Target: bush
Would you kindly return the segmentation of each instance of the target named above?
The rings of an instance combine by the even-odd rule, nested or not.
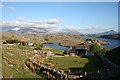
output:
[[[101,51],[102,47],[96,43],[92,44],[90,47],[90,51],[95,53],[99,53]]]
[[[11,43],[9,44],[18,43],[21,41],[13,39],[8,39],[10,40],[6,40],[6,43]]]
[[[100,51],[101,54],[103,54],[107,53],[108,50],[106,48],[102,48]]]
[[[48,41],[50,40],[47,38],[43,40]]]
[[[63,54],[68,55],[70,54],[70,50],[65,50],[63,53]]]

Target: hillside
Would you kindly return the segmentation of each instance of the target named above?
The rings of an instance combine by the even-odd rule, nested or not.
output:
[[[17,78],[42,78],[42,77],[38,75],[33,72],[26,66],[24,60],[25,62],[25,59],[30,57],[34,55],[35,54],[30,51],[32,48],[28,47],[27,48],[23,47],[20,48],[19,46],[19,48],[15,46],[3,46],[2,55],[2,74],[4,77],[5,78],[10,78],[8,77]]]
[[[117,34],[117,32],[113,30],[111,30],[107,31],[99,34],[106,35]]]
[[[72,46],[77,45],[84,42],[84,41],[81,36],[82,35],[72,35],[68,34],[70,35],[66,34],[67,35],[61,34],[20,34],[16,33],[18,34],[13,33],[3,32],[2,34],[2,38],[3,42],[5,40],[11,39],[15,39],[23,41],[31,42],[36,43],[46,43],[44,42],[53,43],[59,43],[57,44],[61,43],[61,45],[66,46]]]
[[[104,38],[111,39],[116,39],[120,40],[120,34],[113,34],[109,35],[101,35],[100,38]]]
[[[87,34],[87,36],[92,37],[98,37],[110,39],[120,39],[120,35],[117,31],[111,30],[108,31],[100,33],[92,34]]]
[[[74,55],[76,56],[66,56],[60,55],[64,52],[61,50],[60,50],[43,47],[42,50],[38,50],[36,53],[35,46],[30,46],[18,45],[12,44],[14,45],[4,44],[2,46],[2,71],[4,77],[20,78],[41,78],[40,80],[46,79],[50,77],[50,76],[51,75],[57,72],[60,73],[61,69],[66,75],[66,71],[67,71],[71,70],[74,75],[74,73],[78,74],[77,73],[79,69],[79,73],[80,75],[82,70],[84,73],[85,71],[90,73],[95,71],[95,72],[99,70],[106,70],[106,67],[99,58],[94,56],[88,57],[81,57]],[[59,43],[60,45],[69,46],[81,44],[83,43],[87,45],[87,44],[96,42],[100,42],[99,40],[91,39],[84,40],[80,38],[82,37],[76,38],[78,36],[70,35],[50,35],[52,34],[46,35],[37,35],[19,34],[7,33],[3,33],[3,41],[7,41],[9,39],[13,39],[29,42],[31,41],[32,43],[36,42],[37,44],[42,43]],[[46,71],[50,66],[51,70],[50,72],[53,71],[54,68],[56,71],[49,74],[48,73],[50,69],[49,69],[47,73]],[[41,66],[41,71],[37,71],[39,70],[38,66],[36,66],[36,64],[40,66]],[[49,52],[49,55],[45,55]],[[42,70],[43,67],[46,68]],[[49,56],[51,54],[53,55],[51,56]],[[54,80],[59,80],[57,79],[56,79]]]
[[[116,48],[108,52],[107,52],[105,56],[109,59],[116,64],[120,66],[120,53],[119,55],[120,50],[120,46]]]

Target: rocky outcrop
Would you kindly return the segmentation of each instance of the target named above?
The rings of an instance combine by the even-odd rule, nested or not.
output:
[[[110,43],[107,42],[103,42],[105,41],[98,40],[94,38],[88,38],[90,39],[86,39],[84,43],[85,44],[98,43],[100,45],[105,45]]]

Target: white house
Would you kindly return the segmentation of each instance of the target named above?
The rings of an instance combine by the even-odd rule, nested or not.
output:
[[[33,43],[28,43],[28,46],[33,46]]]

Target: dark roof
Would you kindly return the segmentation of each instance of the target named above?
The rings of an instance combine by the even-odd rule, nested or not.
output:
[[[86,49],[77,49],[74,51],[86,51]]]

